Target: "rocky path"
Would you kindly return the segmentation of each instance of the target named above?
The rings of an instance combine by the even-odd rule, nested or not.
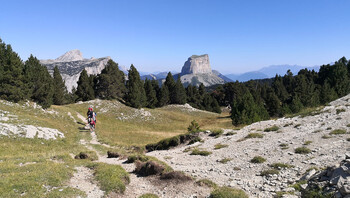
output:
[[[148,154],[166,162],[175,169],[179,170],[198,178],[207,178],[219,184],[239,188],[244,190],[252,197],[272,197],[277,191],[295,191],[289,186],[298,180],[309,169],[313,167],[320,168],[335,165],[345,158],[345,153],[350,151],[350,142],[346,140],[350,137],[349,133],[350,115],[350,97],[346,96],[333,102],[328,106],[309,116],[304,117],[282,118],[275,120],[264,121],[255,123],[236,131],[224,129],[225,133],[231,132],[238,133],[230,136],[221,135],[223,136],[216,138],[205,135],[202,137],[205,142],[187,146],[178,147],[167,151],[155,151]],[[280,169],[280,174],[269,176],[260,176],[261,171],[271,169],[270,165],[274,163],[283,163],[294,166],[291,168]],[[190,152],[184,152],[193,146],[213,153],[208,156],[190,155]],[[299,154],[295,153],[295,149],[299,147],[307,147],[312,151],[307,154]],[[250,160],[256,156],[260,156],[266,159],[266,162],[259,164],[251,163]],[[249,133],[255,133],[264,134],[263,138],[258,138],[244,139]],[[348,134],[342,134],[334,135],[329,133],[336,129],[346,130]],[[278,131],[264,132],[265,129],[273,126],[277,126]],[[213,149],[218,144],[226,145],[227,147],[219,149]],[[229,160],[226,164],[218,162],[224,159]]]
[[[75,167],[76,171],[73,176],[70,180],[69,185],[74,188],[76,188],[86,193],[87,197],[88,198],[92,198],[103,197],[104,193],[104,191],[100,190],[100,189],[97,184],[94,180],[93,173],[93,171],[88,168],[84,167]]]

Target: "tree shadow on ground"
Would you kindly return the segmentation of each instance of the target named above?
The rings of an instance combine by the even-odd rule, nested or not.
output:
[[[217,117],[217,119],[223,119],[232,118],[229,116],[221,116]]]

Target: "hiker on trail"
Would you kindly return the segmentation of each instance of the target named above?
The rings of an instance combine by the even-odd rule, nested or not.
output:
[[[96,114],[97,113],[93,112],[92,106],[91,105],[88,109],[87,115],[88,119],[87,118],[88,122],[88,123],[90,127],[90,131],[93,132],[95,130],[96,126]]]

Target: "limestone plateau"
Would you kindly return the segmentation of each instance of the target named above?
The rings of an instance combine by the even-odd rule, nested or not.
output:
[[[85,59],[80,51],[76,49],[67,52],[63,55],[55,59],[40,60],[41,64],[45,65],[48,69],[51,75],[55,66],[57,66],[61,74],[66,86],[68,91],[71,92],[72,89],[77,87],[77,82],[79,78],[81,72],[85,69],[89,75],[94,74],[100,74],[105,67],[109,59],[111,59],[109,56],[100,58],[95,58]]]

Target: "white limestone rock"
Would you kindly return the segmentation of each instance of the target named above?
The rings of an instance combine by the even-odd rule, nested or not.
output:
[[[69,51],[64,54],[56,59],[55,61],[59,62],[63,62],[76,61],[83,60],[83,56],[81,52],[79,51],[81,50],[75,49],[70,51]]]
[[[212,73],[212,71],[210,65],[208,53],[203,55],[197,56],[198,55],[193,55],[190,57],[188,59],[184,64],[184,65],[182,68],[181,75],[192,74],[205,74]]]

